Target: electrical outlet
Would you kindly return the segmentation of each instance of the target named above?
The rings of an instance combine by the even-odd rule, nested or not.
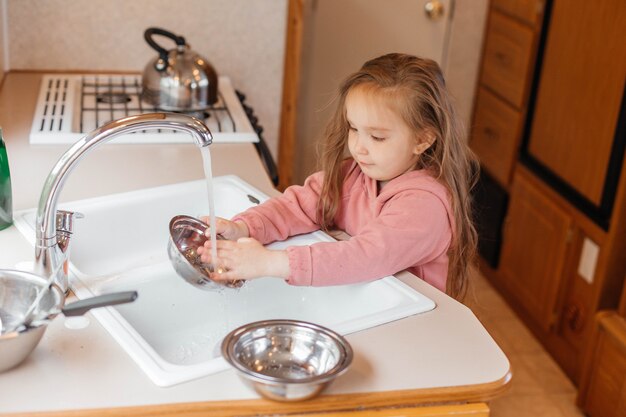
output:
[[[594,276],[599,253],[599,246],[589,238],[585,238],[583,244],[580,258],[578,268],[578,273],[584,280],[590,284],[594,283],[593,282]]]

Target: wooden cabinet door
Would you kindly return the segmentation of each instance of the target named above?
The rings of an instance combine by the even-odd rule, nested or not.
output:
[[[517,174],[513,181],[509,211],[506,221],[501,260],[501,274],[502,284],[527,312],[544,330],[548,331],[555,320],[554,313],[556,308],[557,296],[563,273],[563,269],[572,221],[570,216],[545,196],[521,175]]]
[[[597,206],[601,203],[606,182],[607,170],[611,157],[621,105],[623,99],[626,68],[626,0],[593,1],[585,0],[554,0],[528,146],[530,155],[588,200]]]
[[[615,312],[610,310],[599,313],[596,317],[597,326],[586,362],[585,374],[579,390],[579,402],[584,411],[591,417],[626,417],[626,320]]]

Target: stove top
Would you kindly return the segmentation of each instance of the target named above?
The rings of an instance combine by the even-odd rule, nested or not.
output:
[[[47,74],[43,76],[30,135],[30,144],[71,144],[82,138],[86,134],[112,120],[128,116],[160,111],[141,100],[141,74]],[[216,143],[258,142],[259,138],[249,121],[244,110],[228,77],[221,76],[218,80],[218,102],[206,111],[190,113],[202,120],[209,127]],[[193,143],[189,134],[172,130],[159,129],[124,135],[113,139],[113,143],[133,143],[137,144],[160,143]]]

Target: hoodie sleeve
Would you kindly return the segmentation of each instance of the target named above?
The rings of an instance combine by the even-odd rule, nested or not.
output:
[[[277,241],[281,241],[291,236],[316,231],[319,227],[316,221],[318,199],[320,194],[323,177],[322,171],[308,177],[303,186],[289,186],[282,195],[270,199],[235,216],[232,220],[240,220],[246,223],[250,232],[250,236],[258,240],[263,244],[267,244]]]
[[[388,201],[378,217],[371,222],[357,235],[345,241],[317,243],[306,247],[288,247],[288,252],[291,274],[288,278],[289,284],[320,286],[346,284],[372,280],[394,274],[417,264],[425,264],[432,261],[446,252],[451,242],[452,230],[445,204],[434,194],[427,191],[414,190],[400,193]]]

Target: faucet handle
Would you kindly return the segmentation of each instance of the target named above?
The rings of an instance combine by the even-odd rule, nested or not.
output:
[[[57,210],[56,215],[56,228],[57,232],[67,233],[71,234],[73,229],[73,219],[80,219],[84,218],[84,214],[79,212],[75,212],[64,210]]]

